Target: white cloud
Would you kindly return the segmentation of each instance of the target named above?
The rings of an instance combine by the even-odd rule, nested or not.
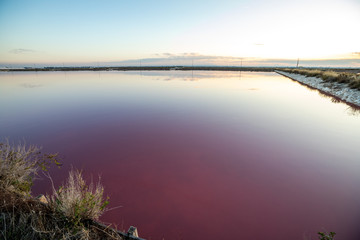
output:
[[[9,51],[10,53],[17,54],[23,54],[35,52],[37,51],[31,49],[17,48],[18,49],[13,49]]]

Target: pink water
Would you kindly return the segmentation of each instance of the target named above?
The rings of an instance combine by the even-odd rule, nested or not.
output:
[[[23,139],[32,144],[42,145],[45,152],[60,152],[64,165],[61,171],[53,167],[51,174],[57,186],[63,181],[71,165],[83,169],[87,179],[96,179],[99,173],[112,207],[122,206],[103,215],[102,221],[116,224],[121,228],[127,229],[131,225],[136,226],[141,237],[148,239],[240,239],[263,240],[316,239],[317,231],[334,231],[341,240],[360,240],[360,114],[343,103],[336,103],[288,79],[274,73],[204,72],[171,72],[106,72],[0,73],[0,135],[16,142]],[[50,191],[49,180],[43,179],[35,182],[34,194]]]

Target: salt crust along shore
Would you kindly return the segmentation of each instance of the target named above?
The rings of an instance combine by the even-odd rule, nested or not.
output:
[[[297,81],[309,86],[320,90],[328,94],[336,97],[344,101],[355,105],[360,107],[360,91],[356,89],[352,89],[346,84],[329,82],[325,82],[321,79],[316,77],[309,77],[299,74],[289,73],[281,71],[276,70],[275,72],[279,74]]]

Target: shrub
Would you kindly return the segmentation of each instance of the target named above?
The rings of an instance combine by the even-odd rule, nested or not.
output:
[[[327,232],[318,232],[318,235],[320,236],[318,236],[320,240],[333,240],[336,234],[335,232],[325,233]]]
[[[105,210],[105,208],[108,204],[108,198],[104,199],[103,195],[104,191],[104,187],[100,184],[100,180],[95,186],[92,182],[88,185],[87,185],[82,176],[81,172],[77,170],[72,170],[69,172],[69,176],[65,184],[57,190],[54,189],[53,196],[48,197],[50,206],[69,220],[69,224],[74,225],[81,225],[84,220],[93,219],[98,219]]]
[[[357,80],[353,80],[349,85],[351,88],[358,89],[360,90],[360,79],[355,79]]]
[[[6,142],[0,143],[0,187],[9,190],[15,191],[19,193],[28,194],[30,193],[31,187],[33,184],[33,178],[37,175],[39,170],[47,171],[50,164],[53,163],[60,165],[57,159],[57,154],[42,154],[39,147],[32,145],[28,146],[27,148],[25,144],[20,144],[16,146],[11,146],[7,140]]]
[[[345,73],[340,73],[338,76],[337,82],[342,83],[351,83],[349,82],[353,79],[352,78],[351,74]]]

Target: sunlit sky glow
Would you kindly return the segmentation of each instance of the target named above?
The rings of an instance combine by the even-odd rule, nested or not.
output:
[[[338,66],[360,67],[360,4],[359,0],[301,0],[297,1],[279,0],[229,0],[217,1],[209,0],[193,1],[189,0],[177,1],[119,0],[87,1],[0,0],[0,62],[3,66],[7,64],[27,64],[70,65],[87,64],[116,65],[137,64],[141,58],[145,65],[187,65],[194,61],[198,65],[239,65],[243,59],[243,65],[275,65],[292,64],[299,57],[303,63]],[[333,60],[324,62],[327,58]]]

